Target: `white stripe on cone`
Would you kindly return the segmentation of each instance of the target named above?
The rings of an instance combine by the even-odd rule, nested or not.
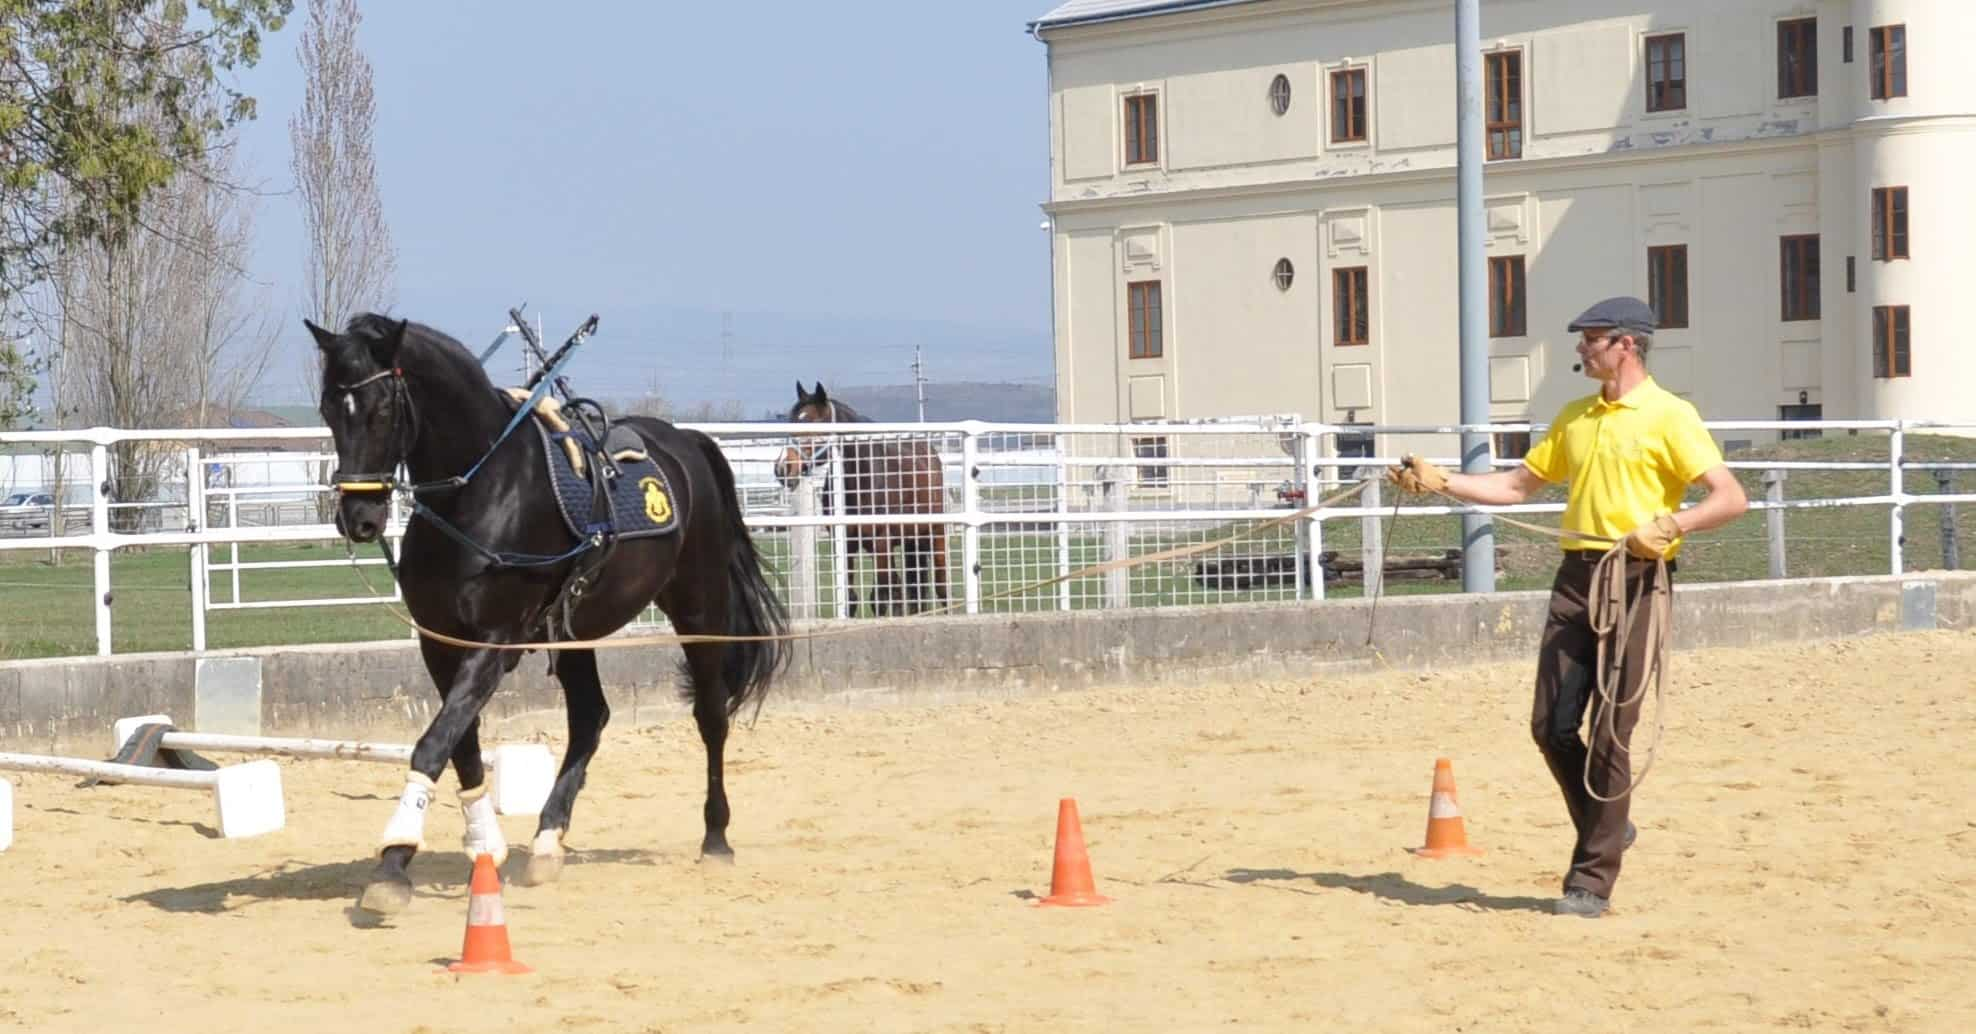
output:
[[[475,895],[471,897],[468,918],[468,926],[497,926],[504,925],[504,912],[501,899],[496,895]]]
[[[1434,793],[1431,798],[1430,805],[1430,819],[1436,819],[1459,818],[1460,814],[1456,803],[1452,797],[1444,793]]]

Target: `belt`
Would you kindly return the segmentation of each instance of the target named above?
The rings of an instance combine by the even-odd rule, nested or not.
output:
[[[1587,566],[1595,566],[1608,551],[1603,549],[1593,549],[1575,548],[1563,550],[1565,562]],[[1629,555],[1625,558],[1629,566],[1644,565],[1651,561]],[[1669,574],[1674,574],[1678,569],[1678,561],[1672,558],[1666,561]]]

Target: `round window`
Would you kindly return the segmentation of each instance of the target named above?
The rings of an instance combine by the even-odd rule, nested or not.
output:
[[[1274,281],[1278,289],[1288,291],[1294,279],[1294,267],[1288,258],[1282,258],[1275,264],[1272,275]]]
[[[1269,90],[1269,99],[1271,107],[1275,114],[1279,116],[1284,115],[1289,108],[1291,97],[1291,85],[1286,75],[1282,74],[1277,74],[1272,81]]]

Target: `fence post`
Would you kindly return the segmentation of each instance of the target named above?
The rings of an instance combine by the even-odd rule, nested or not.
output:
[[[1313,475],[1313,441],[1308,432],[1298,429],[1294,452],[1296,466],[1292,486],[1304,490],[1301,503],[1294,498],[1286,502],[1296,510],[1308,506],[1321,497],[1322,489]],[[1316,555],[1309,547],[1314,525],[1308,518],[1295,525],[1295,541],[1294,590],[1296,599],[1304,600],[1304,577],[1307,572],[1313,575],[1313,591],[1317,598],[1321,598],[1321,577],[1316,577],[1321,570],[1316,564]]]
[[[209,588],[206,561],[207,545],[197,542],[188,549],[189,560],[192,618],[192,648],[194,652],[204,652],[207,647],[207,597]],[[205,476],[201,451],[197,445],[186,448],[187,482],[187,531],[200,532],[204,530],[206,513]]]
[[[108,494],[109,466],[107,445],[99,443],[93,446],[91,453],[92,533],[99,539],[94,551],[94,576],[93,580],[97,654],[106,657],[112,653],[110,550],[100,539],[109,533],[109,501]]]
[[[981,583],[980,541],[982,520],[978,459],[979,455],[979,428],[969,426],[963,429],[962,453],[963,473],[963,506],[965,522],[963,533],[963,571],[965,587],[965,612],[971,615],[980,611]]]
[[[833,597],[837,605],[837,617],[844,618],[854,617],[850,588],[853,574],[850,570],[848,538],[851,533],[851,526],[844,522],[848,511],[845,484],[845,466],[840,459],[844,444],[840,441],[831,447],[829,462],[831,472],[829,482],[832,495],[829,511],[836,522],[830,525],[833,543]]]
[[[1941,528],[1943,564],[1946,570],[1960,570],[1955,506],[1953,502],[1941,504]],[[1946,495],[1954,492],[1954,476],[1951,470],[1937,469],[1934,474],[1939,492]]]
[[[1071,525],[1068,517],[1070,510],[1070,482],[1069,467],[1064,434],[1054,432],[1053,440],[1057,457],[1057,576],[1066,577],[1071,569]],[[1067,578],[1058,585],[1059,609],[1068,613],[1072,607],[1071,583]]]
[[[1902,423],[1897,422],[1890,434],[1890,493],[1894,501],[1890,509],[1889,543],[1890,547],[1890,574],[1897,575],[1904,574],[1904,476],[1904,436]]]
[[[790,548],[791,552],[789,596],[792,611],[801,619],[814,619],[818,617],[816,543],[818,526],[811,524],[800,524],[790,529]],[[800,517],[812,517],[818,512],[819,484],[812,478],[801,478],[792,493],[792,513]]]
[[[1104,495],[1107,511],[1122,513],[1129,509],[1126,497],[1126,483],[1115,466],[1108,466],[1099,472],[1104,486]],[[1122,560],[1128,556],[1130,538],[1128,521],[1107,522],[1105,560],[1109,562]],[[1121,566],[1106,573],[1106,608],[1129,607],[1129,570]]]
[[[1781,469],[1769,469],[1763,473],[1766,501],[1774,507],[1766,511],[1766,520],[1768,532],[1769,578],[1786,579],[1786,544],[1783,507],[1779,506],[1784,500],[1783,486],[1787,472]]]
[[[1360,505],[1373,511],[1362,518],[1362,591],[1367,598],[1383,591],[1383,556],[1384,550],[1378,511],[1381,506],[1381,478],[1375,477],[1368,480],[1368,488],[1360,495]]]

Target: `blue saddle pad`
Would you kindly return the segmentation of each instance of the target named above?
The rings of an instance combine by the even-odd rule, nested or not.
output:
[[[614,461],[620,474],[610,485],[608,512],[598,514],[592,481],[575,470],[561,440],[568,436],[587,446],[584,436],[551,431],[539,417],[532,419],[545,448],[550,477],[558,506],[570,531],[580,539],[599,533],[616,540],[661,536],[677,530],[682,505],[664,471],[652,458]],[[613,452],[622,447],[619,435],[635,437],[627,428],[605,435]],[[585,447],[585,465],[595,465],[599,460],[592,449]],[[638,437],[636,448],[646,451],[651,447]]]

